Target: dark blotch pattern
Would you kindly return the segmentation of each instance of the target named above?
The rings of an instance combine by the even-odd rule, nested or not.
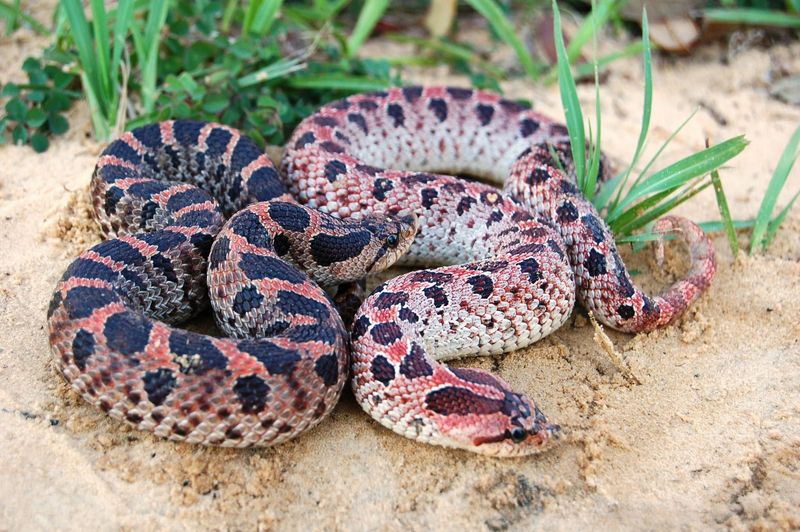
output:
[[[74,338],[72,344],[72,351],[75,363],[78,368],[82,370],[85,370],[88,359],[94,352],[95,346],[96,344],[94,335],[90,332],[80,328]]]
[[[399,104],[393,103],[387,106],[387,114],[393,119],[393,123],[394,127],[404,126],[405,118],[403,108]]]
[[[427,297],[432,300],[434,304],[437,308],[445,306],[449,303],[449,301],[444,291],[441,287],[436,285],[425,288],[422,293]]]
[[[438,190],[431,188],[425,188],[420,191],[421,196],[422,206],[425,208],[430,208],[438,196]]]
[[[408,302],[409,297],[408,293],[400,292],[383,292],[375,299],[375,305],[377,308],[386,309],[396,305],[402,305]]]
[[[448,114],[448,110],[447,103],[442,99],[434,98],[430,100],[428,107],[434,114],[441,123],[447,118]]]
[[[594,249],[591,249],[588,256],[584,262],[584,265],[590,276],[595,277],[607,273],[607,266],[605,256]]]
[[[251,355],[255,358],[266,368],[270,375],[289,375],[293,372],[296,365],[300,359],[300,355],[294,350],[280,347],[267,340],[252,340],[249,339],[240,341],[237,345],[239,349]]]
[[[475,275],[467,278],[467,282],[472,286],[472,292],[483,298],[489,297],[493,292],[493,282],[491,278],[485,275]]]
[[[374,180],[373,185],[373,196],[379,201],[384,201],[386,198],[386,193],[393,190],[394,186],[391,180],[384,178],[379,178]]]
[[[162,368],[155,371],[147,372],[143,378],[143,386],[150,402],[157,406],[161,406],[174,388],[177,381],[173,372],[168,369]]]
[[[226,260],[230,251],[230,239],[224,236],[217,239],[213,246],[209,259],[209,269],[216,269]]]
[[[467,99],[471,97],[473,93],[472,89],[466,88],[449,87],[446,90],[449,95],[453,98],[457,100],[463,100]]]
[[[356,340],[362,337],[367,332],[369,327],[371,324],[369,320],[366,315],[361,315],[358,319],[353,322],[351,333],[352,340]]]
[[[320,265],[324,267],[329,266],[334,263],[348,260],[357,256],[361,253],[371,240],[372,236],[368,231],[358,231],[343,236],[329,235],[324,233],[320,233],[314,236],[310,243],[310,250],[315,261]]]
[[[348,121],[356,125],[361,129],[364,134],[368,134],[368,127],[365,118],[362,114],[358,113],[350,113],[347,115]]]
[[[120,313],[109,316],[106,320],[104,328],[104,335],[109,348],[127,356],[144,351],[149,341],[149,337],[152,327],[152,322],[143,316],[129,311]]]
[[[539,167],[537,167],[530,172],[527,180],[529,185],[539,185],[547,181],[551,177],[547,169]]]
[[[313,132],[305,132],[296,142],[294,148],[297,149],[301,149],[307,145],[315,142],[316,138]]]
[[[170,351],[179,357],[188,357],[188,365],[182,364],[182,372],[199,375],[213,369],[223,370],[227,368],[227,358],[220,350],[215,347],[209,338],[199,334],[179,330],[175,330],[170,333],[169,342]]]
[[[618,307],[617,311],[619,315],[623,320],[627,320],[631,318],[635,315],[635,310],[631,305],[623,304]]]
[[[479,395],[465,388],[449,386],[443,388],[437,389],[427,394],[425,401],[427,408],[441,415],[467,415],[472,414],[485,415],[500,412],[503,407],[503,401],[489,398]]]
[[[444,283],[450,282],[452,279],[452,274],[427,270],[420,270],[412,274],[410,279],[414,282],[421,282]]]
[[[412,379],[429,376],[433,374],[433,369],[426,359],[425,354],[421,346],[415,343],[412,343],[411,351],[402,360],[399,370],[402,375],[408,379]]]
[[[261,412],[267,403],[270,387],[265,383],[263,379],[256,375],[238,377],[233,387],[233,389],[242,407],[242,412],[250,414]]]
[[[376,325],[371,329],[370,334],[375,342],[381,345],[387,346],[392,344],[402,337],[402,332],[399,326],[395,323],[381,323]]]
[[[326,386],[333,386],[338,380],[338,362],[336,356],[333,354],[330,354],[319,357],[315,363],[315,372],[322,380]]]
[[[295,284],[300,284],[306,280],[306,275],[289,264],[280,259],[273,257],[260,255],[249,253],[242,253],[239,262],[239,266],[250,280],[257,280],[267,278],[271,278],[283,280]]]
[[[482,104],[478,104],[475,109],[476,111],[476,115],[480,123],[484,126],[488,125],[491,121],[493,117],[494,113],[494,107],[490,105]]]
[[[540,125],[537,121],[529,118],[525,118],[520,122],[520,126],[519,130],[522,137],[527,137],[531,135],[539,129]]]
[[[245,238],[249,244],[260,248],[271,249],[271,245],[268,233],[262,225],[258,215],[250,211],[244,211],[234,216],[230,224],[231,230],[236,234]]]
[[[529,275],[529,280],[531,283],[535,283],[543,278],[542,274],[539,270],[539,264],[536,259],[531,257],[523,260],[519,263],[520,271],[525,274]]]
[[[252,310],[260,307],[264,300],[264,296],[258,292],[257,288],[253,286],[244,286],[235,296],[232,304],[232,308],[238,315],[243,316]]]
[[[605,240],[605,236],[602,224],[596,217],[590,214],[585,214],[581,219],[584,224],[590,231],[593,239],[595,243],[600,243]]]
[[[70,319],[76,319],[85,318],[91,315],[97,309],[119,300],[115,293],[108,289],[78,286],[69,290],[64,301],[64,305]]]
[[[416,101],[422,94],[423,88],[415,85],[411,87],[404,87],[402,90],[403,95],[407,102],[412,103]]]
[[[274,202],[269,205],[269,214],[273,221],[274,221],[284,229],[288,231],[301,232],[308,228],[310,221],[310,216],[304,208],[291,203],[281,202]]]
[[[395,368],[384,356],[378,355],[372,361],[370,370],[374,378],[386,386],[395,378]]]
[[[347,169],[346,165],[341,161],[337,160],[333,160],[327,162],[325,166],[324,171],[326,179],[330,182],[334,182],[340,174],[345,174]]]
[[[569,201],[564,201],[556,210],[557,217],[560,224],[564,224],[568,223],[573,222],[578,219],[579,213],[577,209],[573,203]]]
[[[330,153],[342,153],[346,150],[339,144],[331,141],[325,141],[320,144],[320,147],[324,150]]]

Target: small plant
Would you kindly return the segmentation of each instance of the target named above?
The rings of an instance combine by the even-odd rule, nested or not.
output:
[[[621,172],[607,181],[597,191],[600,145],[599,85],[595,66],[596,101],[595,105],[597,138],[585,135],[584,120],[561,31],[560,15],[555,0],[553,2],[555,43],[558,59],[559,84],[570,138],[576,176],[580,189],[596,206],[620,241],[640,239],[631,236],[633,232],[652,222],[712,184],[709,174],[740,153],[748,144],[742,136],[732,138],[687,157],[654,173],[648,173],[658,156],[683,125],[666,141],[628,187],[629,178],[642,153],[648,132],[652,103],[652,68],[646,11],[643,15],[643,46],[645,91],[641,130],[631,163]],[[586,145],[591,145],[587,156]]]
[[[23,84],[9,83],[2,87],[1,95],[8,99],[4,107],[5,113],[0,119],[0,143],[6,143],[9,136],[15,144],[29,143],[36,152],[46,151],[49,145],[49,136],[64,134],[68,129],[68,122],[63,113],[70,108],[74,101],[80,97],[80,92],[71,89],[75,84],[76,76],[62,70],[56,62],[29,57],[23,64],[23,68],[28,78],[28,82]]]

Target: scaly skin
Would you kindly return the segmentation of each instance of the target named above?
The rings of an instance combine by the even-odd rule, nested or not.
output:
[[[658,223],[656,230],[680,229],[691,249],[692,266],[687,277],[653,299],[634,286],[601,217],[551,158],[549,145],[559,151],[563,168],[569,168],[567,128],[488,92],[442,87],[410,87],[351,97],[328,105],[301,123],[288,143],[282,164],[286,186],[301,203],[342,218],[359,218],[370,215],[416,215],[421,229],[401,263],[441,267],[402,275],[378,287],[356,313],[351,335],[353,387],[358,403],[380,423],[404,436],[427,442],[497,456],[527,455],[542,450],[557,432],[530,398],[512,391],[502,380],[484,371],[450,369],[437,361],[468,355],[495,354],[525,347],[563,325],[576,297],[604,323],[627,332],[648,331],[674,321],[708,286],[715,271],[713,247],[697,225],[671,217]],[[433,172],[467,173],[505,184],[505,194],[492,187]]]
[[[389,266],[408,248],[416,230],[414,217],[392,220],[366,217],[363,221],[343,221],[295,203],[284,189],[271,162],[254,143],[231,128],[210,123],[179,121],[144,126],[111,143],[101,155],[92,180],[95,214],[106,234],[119,236],[96,245],[72,263],[57,286],[48,313],[50,343],[60,372],[86,400],[118,419],[170,439],[202,444],[241,447],[270,445],[292,438],[319,423],[335,406],[348,376],[347,330],[328,296],[299,266],[325,285],[352,281]],[[208,301],[207,279],[218,325],[234,338],[216,338],[170,327],[196,314]],[[223,228],[223,213],[237,213]]]

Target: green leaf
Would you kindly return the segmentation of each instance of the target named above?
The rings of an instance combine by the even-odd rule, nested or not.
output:
[[[47,150],[49,146],[49,140],[45,134],[40,133],[36,133],[31,136],[30,143],[32,147],[37,153],[41,153]]]
[[[51,114],[48,118],[48,127],[52,133],[56,135],[60,135],[64,133],[68,130],[69,126],[67,119],[63,115],[57,114]]]
[[[570,63],[574,64],[579,57],[583,48],[586,44],[596,33],[596,29],[604,26],[611,16],[613,16],[619,11],[620,3],[616,0],[601,0],[598,6],[592,5],[591,16],[586,17],[571,40],[567,49],[567,53]]]
[[[20,90],[17,84],[13,83],[7,83],[3,88],[0,94],[4,97],[14,97],[20,95]]]
[[[29,110],[25,120],[28,126],[35,129],[41,126],[46,121],[47,117],[46,113],[40,108],[34,107]]]
[[[230,103],[230,96],[223,94],[213,94],[208,96],[203,103],[202,108],[204,111],[212,114],[216,114],[227,108]]]
[[[772,10],[753,8],[742,8],[724,9],[726,8],[706,9],[703,13],[703,18],[707,21],[726,23],[767,26],[800,29],[800,16],[790,14],[776,10]]]
[[[585,189],[586,139],[582,112],[575,83],[571,70],[564,43],[559,10],[555,0],[553,0],[552,5],[554,21],[554,38],[557,56],[557,65],[560,91],[562,103],[565,113],[565,119],[570,139],[576,178],[580,188],[587,195],[587,190]]]
[[[619,208],[625,208],[640,198],[678,187],[692,179],[706,174],[719,167],[740,153],[748,144],[743,136],[738,136],[691,155],[655,173],[640,183],[634,185],[627,196],[619,203]]]
[[[28,107],[22,100],[16,97],[8,101],[5,106],[6,113],[10,119],[20,122],[24,122],[28,111]]]
[[[495,0],[468,0],[466,1],[488,21],[493,31],[508,45],[514,50],[517,57],[529,78],[535,80],[539,78],[541,69],[533,60],[527,49],[501,8]],[[553,0],[555,10],[555,0]]]
[[[738,256],[739,250],[738,240],[731,216],[726,197],[718,170],[713,170],[710,175],[714,189],[716,199],[722,220],[724,222],[725,228],[732,254],[734,258]]]
[[[360,48],[372,32],[375,26],[387,9],[389,4],[389,0],[365,0],[364,4],[360,12],[355,26],[347,41],[346,49],[348,57],[354,57]]]
[[[769,183],[756,218],[756,224],[752,232],[750,254],[766,249],[770,242],[765,238],[770,220],[779,196],[794,165],[800,153],[797,149],[800,145],[800,127],[798,127],[783,150]]]
[[[12,131],[12,139],[14,144],[19,145],[25,144],[28,138],[28,132],[26,128],[22,124],[18,124]]]

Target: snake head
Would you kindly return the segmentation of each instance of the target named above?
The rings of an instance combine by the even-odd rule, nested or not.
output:
[[[425,395],[424,410],[431,414],[432,426],[431,442],[451,447],[463,448],[481,454],[503,457],[529,455],[543,451],[559,435],[560,429],[557,425],[550,424],[545,416],[527,396],[514,392],[504,380],[483,370],[468,368],[448,368],[450,375],[446,376],[437,387]]]
[[[503,410],[487,420],[480,433],[473,434],[472,439],[473,450],[482,454],[507,457],[528,455],[540,452],[548,448],[554,439],[558,439],[560,435],[560,426],[549,423],[543,412],[525,396],[507,391]]]
[[[368,265],[366,271],[371,274],[378,273],[393,265],[398,259],[408,251],[418,230],[418,220],[414,214],[408,215],[381,217],[373,215],[362,218],[362,224],[372,233],[373,237],[370,243],[362,253],[368,258]]]

